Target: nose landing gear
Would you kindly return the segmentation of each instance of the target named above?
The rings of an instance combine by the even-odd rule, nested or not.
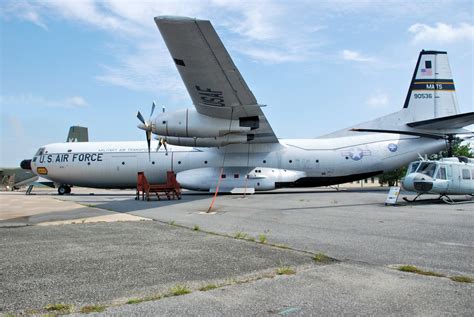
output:
[[[71,187],[67,185],[60,185],[58,188],[58,195],[70,194],[71,192]]]

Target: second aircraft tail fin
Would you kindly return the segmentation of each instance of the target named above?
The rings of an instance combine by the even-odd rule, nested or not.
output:
[[[88,136],[88,129],[87,127],[75,126],[71,126],[69,130],[69,131],[66,142],[87,142],[89,141]]]
[[[417,121],[455,115],[459,113],[458,105],[455,92],[455,87],[448,59],[447,52],[439,51],[426,51],[424,50],[420,52],[416,66],[403,108],[410,113],[413,121]]]

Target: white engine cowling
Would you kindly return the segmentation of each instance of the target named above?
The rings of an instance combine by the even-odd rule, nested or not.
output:
[[[219,137],[231,133],[244,133],[250,131],[252,127],[246,126],[242,126],[239,120],[230,120],[211,117],[198,113],[195,109],[190,108],[168,113],[166,112],[161,114],[156,117],[153,123],[153,133],[159,135],[175,137],[200,138]]]
[[[241,144],[251,140],[250,136],[244,135],[240,135],[230,134],[228,135],[219,137],[201,138],[178,137],[162,136],[157,137],[158,140],[164,138],[168,144],[181,146],[200,147],[216,147],[225,146],[231,144]]]

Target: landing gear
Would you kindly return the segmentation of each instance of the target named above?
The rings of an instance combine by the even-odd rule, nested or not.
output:
[[[67,185],[60,185],[58,188],[58,193],[59,195],[70,194],[71,192],[71,187]]]

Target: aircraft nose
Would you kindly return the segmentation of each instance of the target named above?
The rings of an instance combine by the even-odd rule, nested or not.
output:
[[[22,169],[27,170],[31,170],[31,161],[33,160],[29,159],[24,159],[26,160],[21,161],[20,166]]]
[[[413,182],[413,186],[417,192],[426,192],[430,191],[433,187],[433,178],[427,175],[421,174],[419,174],[414,177]]]

